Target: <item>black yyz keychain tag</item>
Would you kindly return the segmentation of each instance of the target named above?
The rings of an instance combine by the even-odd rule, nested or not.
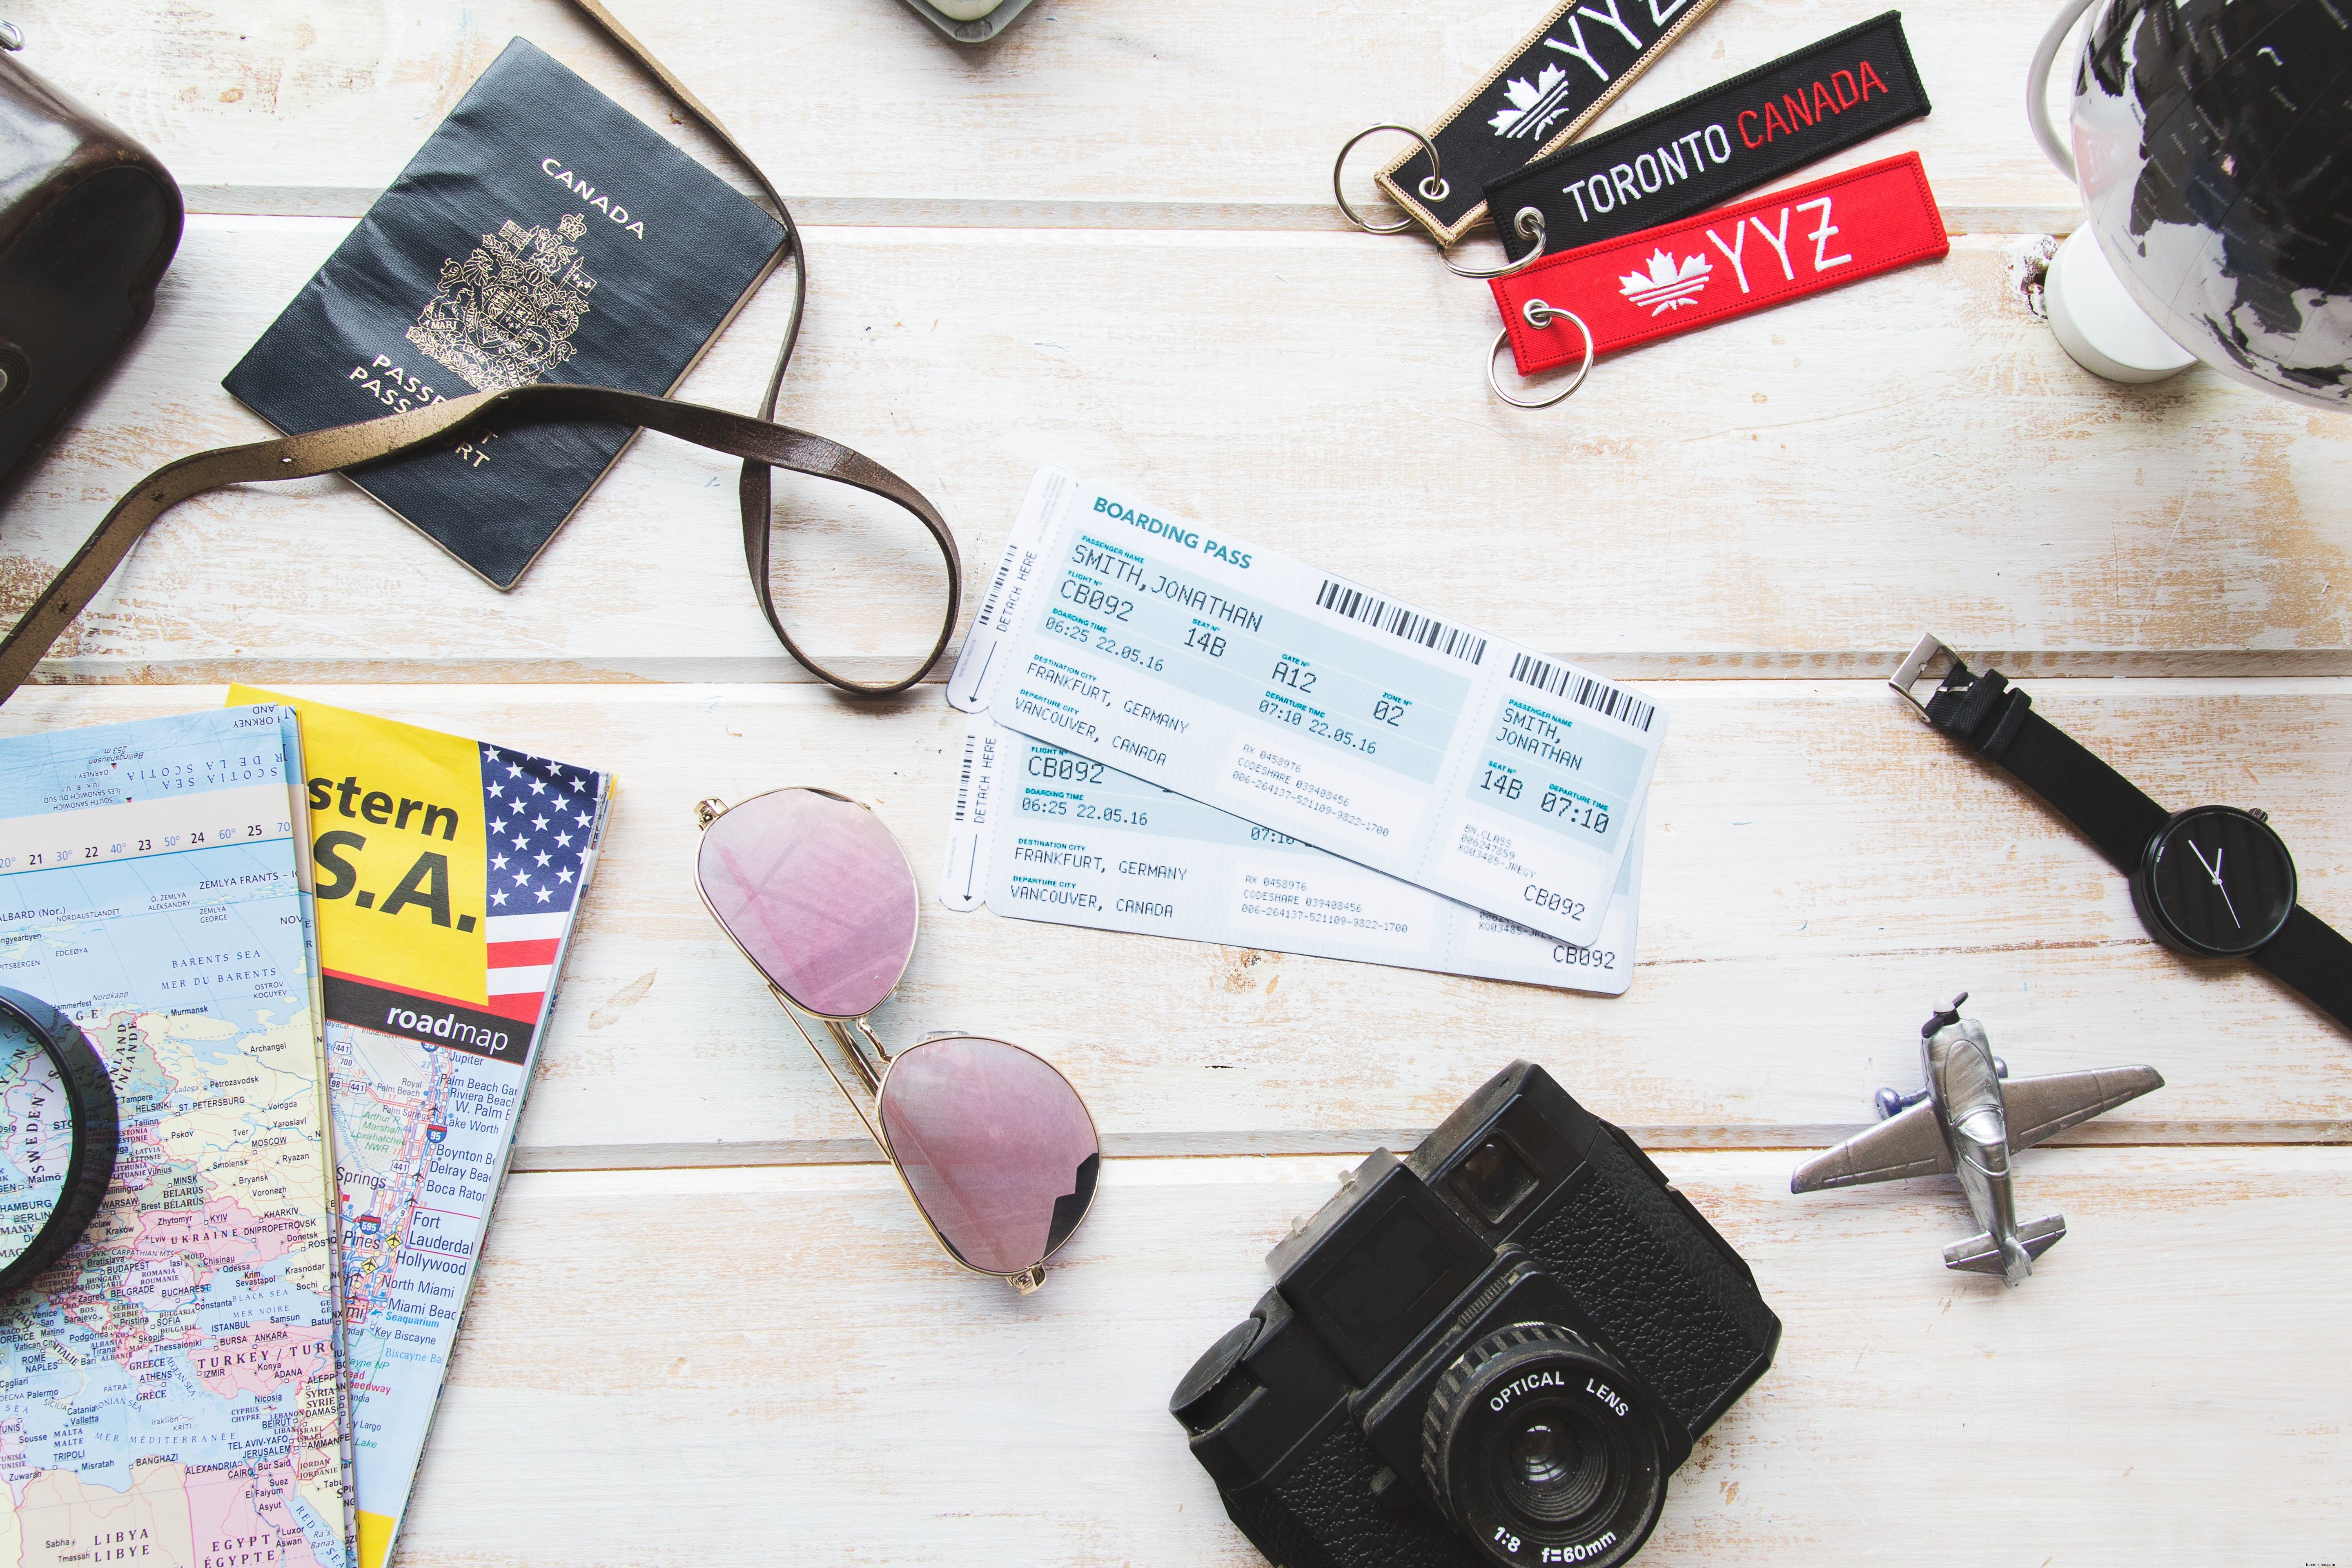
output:
[[[1486,212],[1484,186],[1569,142],[1719,0],[1570,0],[1556,6],[1485,79],[1437,121],[1427,134],[1441,167],[1433,171],[1429,150],[1418,146],[1376,176],[1381,191],[1429,231],[1441,246],[1451,246]]]
[[[1516,261],[1538,245],[1554,255],[1672,222],[1738,196],[1931,110],[1895,11],[1890,11],[1487,184],[1484,195],[1494,212],[1512,214],[1515,222],[1496,224],[1509,257]],[[1540,216],[1521,226],[1527,208]]]

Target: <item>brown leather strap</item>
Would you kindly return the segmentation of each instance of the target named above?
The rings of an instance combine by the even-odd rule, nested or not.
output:
[[[807,276],[806,258],[793,220],[780,193],[710,110],[651,53],[599,0],[573,0],[576,5],[688,110],[749,174],[770,200],[787,234],[776,261],[788,250],[794,258],[795,294],[791,320],[761,405],[761,418],[772,421],[781,388],[803,320]],[[797,661],[829,683],[851,691],[896,690],[903,688],[871,689],[843,680],[806,656],[784,628],[774,606],[769,570],[772,542],[772,499],[771,471],[767,464],[746,461],[738,485],[747,567],[761,607],[776,636]]]
[[[767,270],[793,258],[794,297],[790,321],[756,420],[699,405],[604,388],[546,384],[438,403],[426,409],[278,440],[200,453],[159,468],[122,500],[0,646],[0,702],[15,692],[76,616],[91,601],[149,524],[176,502],[229,483],[315,476],[455,440],[455,432],[478,419],[486,428],[584,417],[651,428],[745,458],[739,489],[746,559],[757,601],[775,635],[797,663],[838,689],[862,696],[893,695],[919,682],[942,654],[961,613],[961,571],[956,542],[934,508],[915,488],[852,448],[772,422],[801,328],[806,301],[806,258],[797,227],[781,195],[714,114],[597,0],[573,0],[577,6],[682,104],[744,168],[769,199],[786,233]],[[942,551],[949,578],[946,613],[934,646],[919,668],[898,682],[858,682],[836,674],[808,656],[786,631],[776,611],[769,573],[772,524],[772,465],[850,484],[898,504],[919,519]]]
[[[867,458],[824,437],[717,408],[604,387],[541,384],[434,404],[411,413],[190,456],[156,469],[117,503],[88,541],[0,645],[0,702],[26,680],[58,637],[96,595],[151,523],[177,502],[228,484],[312,477],[457,441],[482,431],[544,422],[599,422],[642,426],[741,458],[765,474],[770,465],[848,484],[898,505],[922,523],[940,551],[949,574],[948,609],[932,648],[913,673],[893,683],[853,683],[809,661],[776,625],[788,650],[814,674],[845,690],[875,697],[902,691],[919,681],[942,653],[960,615],[961,574],[958,547],[942,517],[917,489]],[[770,601],[763,573],[754,573],[763,607]]]
[[[806,258],[795,224],[782,195],[762,171],[710,110],[651,53],[599,0],[574,0],[574,4],[630,57],[686,107],[743,168],[768,198],[786,232],[785,241],[770,265],[772,269],[788,251],[794,259],[795,291],[792,316],[761,409],[761,418],[772,421],[782,382],[795,347],[804,312],[806,291]],[[746,463],[744,483],[747,530],[752,511],[749,500],[752,475],[757,468],[759,489],[758,515],[767,517],[768,477],[766,468]],[[754,574],[764,582],[765,545]]]

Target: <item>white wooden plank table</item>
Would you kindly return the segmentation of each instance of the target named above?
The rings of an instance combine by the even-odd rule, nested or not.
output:
[[[773,645],[742,581],[729,464],[655,437],[633,447],[513,595],[496,595],[340,479],[251,489],[184,505],[158,527],[0,722],[6,732],[191,709],[242,679],[614,769],[621,795],[402,1547],[402,1563],[1255,1563],[1161,1407],[1178,1375],[1263,1290],[1262,1253],[1367,1148],[1406,1145],[1511,1056],[1530,1055],[1646,1144],[1748,1258],[1788,1329],[1776,1367],[1693,1455],[1644,1562],[2343,1563],[2352,1552],[2339,1307],[2352,1282],[2352,1041],[2260,974],[2179,961],[2144,936],[2121,880],[2060,819],[1916,723],[1879,682],[1922,628],[2031,676],[2038,705],[2166,802],[2265,805],[2296,851],[2307,905],[2352,923],[2351,422],[2256,396],[2203,372],[2134,391],[2079,373],[2018,295],[2011,258],[2078,217],[2016,108],[2043,7],[2010,0],[1906,15],[1936,113],[1835,162],[1920,150],[1955,237],[1950,258],[1606,363],[1570,405],[1521,415],[1483,388],[1492,305],[1413,241],[1349,232],[1327,202],[1329,153],[1360,124],[1436,113],[1533,21],[1537,5],[1446,0],[1405,9],[1041,0],[994,46],[950,47],[893,0],[631,1],[620,14],[728,120],[794,202],[814,265],[809,324],[780,416],[864,448],[926,489],[957,529],[976,586],[1037,463],[1119,479],[1177,509],[1649,686],[1674,722],[1653,795],[1638,975],[1621,1000],[926,910],[923,943],[882,1029],[1002,1032],[1051,1055],[1088,1096],[1110,1153],[1098,1205],[1045,1290],[1024,1300],[949,1266],[688,884],[693,801],[819,783],[874,804],[934,889],[961,726],[932,687],[876,709],[814,686]],[[32,65],[148,142],[183,181],[193,216],[152,325],[0,521],[0,603],[20,611],[116,495],[173,456],[265,433],[217,383],[508,37],[525,34],[708,162],[714,150],[557,0],[15,4]],[[1789,1168],[1866,1118],[1873,1088],[1914,1079],[1917,1020],[1959,988],[2021,1073],[2148,1060],[2168,1087],[2021,1161],[2021,1203],[2068,1214],[2071,1234],[2022,1289],[1944,1271],[1936,1249],[1975,1226],[1941,1184],[1792,1198]],[[828,662],[874,670],[918,647],[929,579],[908,533],[814,484],[782,483],[795,619]],[[1727,1],[1603,121],[1641,113],[1873,13],[1862,0]],[[687,397],[751,407],[787,303],[772,288],[688,379]]]

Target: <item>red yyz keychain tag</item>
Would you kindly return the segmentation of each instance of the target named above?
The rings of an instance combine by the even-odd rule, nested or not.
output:
[[[1504,332],[1522,376],[1631,348],[1948,253],[1949,242],[1918,155],[1908,153],[1551,258],[1490,285],[1504,320]],[[1541,402],[1513,397],[1496,382],[1491,349],[1487,374],[1499,396],[1525,407],[1557,401],[1580,384]]]

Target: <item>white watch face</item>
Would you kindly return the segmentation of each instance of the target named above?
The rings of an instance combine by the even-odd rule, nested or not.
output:
[[[2269,942],[2293,911],[2298,892],[2294,863],[2283,841],[2260,819],[2235,807],[2198,807],[2178,816],[2158,835],[2142,870],[2149,903],[2170,934],[2196,952],[2229,956],[2247,954]]]

